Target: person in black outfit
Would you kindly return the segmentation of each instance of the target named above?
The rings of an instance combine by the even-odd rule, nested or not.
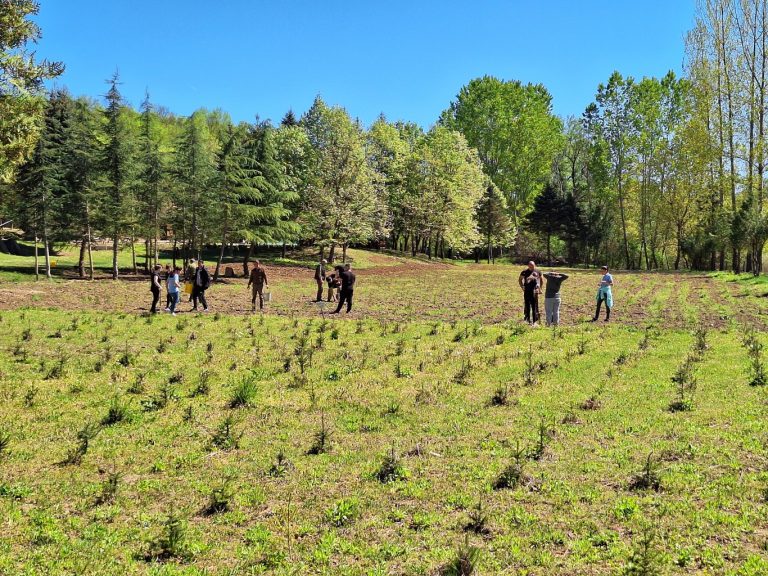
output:
[[[210,276],[202,260],[198,260],[196,269],[194,275],[194,281],[192,293],[193,306],[192,310],[198,310],[198,298],[203,306],[203,311],[208,311],[208,307],[204,292],[210,287]]]
[[[151,273],[151,284],[150,288],[153,298],[151,309],[151,313],[157,313],[157,306],[159,299],[161,286],[159,273],[161,269],[161,265],[155,265]]]
[[[335,267],[341,282],[341,286],[339,302],[336,310],[331,314],[336,314],[340,312],[345,302],[347,305],[347,313],[351,312],[352,306],[354,287],[356,279],[355,274],[352,272],[350,264],[346,264],[344,267],[340,266]]]
[[[536,324],[539,320],[538,296],[541,286],[541,274],[536,268],[535,262],[530,261],[526,269],[521,272],[519,276],[519,284],[524,293],[524,320],[530,324]]]

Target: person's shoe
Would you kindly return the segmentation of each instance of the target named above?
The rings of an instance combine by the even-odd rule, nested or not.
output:
[[[203,312],[207,312],[209,311],[209,307],[208,309],[207,307],[203,309]]]
[[[605,317],[604,322],[609,322],[610,320],[610,318],[606,318]]]
[[[598,320],[598,318],[593,318],[588,321],[593,322],[599,321]]]
[[[170,308],[169,307],[165,307],[167,308],[164,308],[165,313],[166,312],[170,312]]]
[[[177,315],[176,312],[172,312],[172,314],[171,312],[172,316],[176,316]]]

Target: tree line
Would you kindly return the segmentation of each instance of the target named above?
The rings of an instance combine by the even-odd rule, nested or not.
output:
[[[171,241],[180,258],[196,257],[204,246],[217,245],[220,265],[228,245],[246,243],[245,267],[254,246],[314,245],[324,255],[344,258],[350,245],[373,246],[432,257],[482,257],[490,261],[502,253],[574,264],[604,263],[631,269],[728,269],[760,273],[768,228],[764,207],[767,0],[702,0],[697,8],[695,28],[687,35],[685,75],[636,79],[614,72],[598,89],[581,117],[560,119],[552,112],[552,97],[544,86],[482,76],[465,85],[428,131],[411,122],[391,122],[382,116],[366,128],[343,108],[326,104],[319,96],[300,118],[290,110],[277,126],[267,121],[234,123],[224,111],[201,109],[184,118],[153,104],[148,94],[137,110],[123,100],[117,75],[111,77],[103,101],[72,97],[66,90],[41,91],[41,79],[61,73],[61,64],[42,63],[32,71],[27,90],[6,91],[29,129],[16,138],[0,137],[4,178],[0,193],[0,214],[48,247],[57,242],[80,243],[80,273],[85,276],[93,238],[109,238],[113,253],[113,276],[117,278],[119,246],[144,242],[147,268],[158,260],[160,241]],[[6,52],[15,55],[40,32],[29,27]],[[24,7],[29,15],[37,3],[20,0],[1,5]],[[15,23],[28,24],[22,9]]]

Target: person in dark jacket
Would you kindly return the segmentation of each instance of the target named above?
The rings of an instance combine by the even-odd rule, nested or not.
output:
[[[204,292],[210,287],[210,276],[202,260],[198,260],[193,279],[193,287],[192,294],[193,306],[192,310],[198,310],[198,299],[203,306],[203,311],[208,311],[208,307]]]
[[[530,261],[526,269],[521,272],[518,280],[520,286],[524,293],[524,317],[525,321],[532,325],[538,324],[539,318],[538,297],[541,286],[541,274],[536,268],[535,262]]]
[[[253,286],[252,293],[252,311],[255,311],[256,307],[256,299],[258,296],[260,310],[263,310],[263,289],[266,284],[268,289],[268,282],[266,272],[261,266],[260,261],[256,260],[254,264],[254,268],[251,271],[247,288]]]
[[[326,273],[325,266],[328,262],[324,259],[322,259],[315,269],[314,279],[315,279],[317,286],[317,293],[315,301],[318,302],[322,301],[323,293],[323,284],[326,278]]]
[[[332,314],[336,314],[340,312],[345,302],[347,305],[347,313],[351,312],[353,299],[354,287],[356,279],[355,274],[352,272],[350,263],[343,266],[337,266],[336,269],[341,282],[340,296],[337,308]]]
[[[151,283],[150,288],[153,298],[152,304],[150,312],[153,314],[157,312],[157,306],[160,296],[161,286],[160,275],[161,265],[155,265],[152,270],[151,275]]]

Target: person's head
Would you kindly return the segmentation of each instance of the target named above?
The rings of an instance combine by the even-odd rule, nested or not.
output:
[[[344,271],[344,267],[340,265],[338,265],[334,267],[335,270],[340,273]]]
[[[327,264],[327,260],[325,259],[321,259],[321,262],[319,262],[323,265],[326,265]]]
[[[254,263],[255,268],[260,268],[260,262],[259,260],[255,260]]]
[[[528,269],[532,271],[535,270],[536,266],[534,261],[529,261],[527,265]]]
[[[198,268],[204,268],[205,266],[204,262],[202,260],[198,260],[197,263]]]
[[[351,270],[351,265],[350,263],[346,263],[344,266],[344,269],[348,271]]]
[[[166,264],[165,267],[166,271],[170,271],[171,268],[169,264]]]
[[[605,265],[601,267],[601,273],[605,274],[608,273],[609,269],[610,268],[606,265]]]
[[[177,273],[182,271],[180,266],[175,266],[173,270],[173,271]]]
[[[161,270],[161,266],[159,264],[155,264],[153,269],[156,271],[157,271]]]

